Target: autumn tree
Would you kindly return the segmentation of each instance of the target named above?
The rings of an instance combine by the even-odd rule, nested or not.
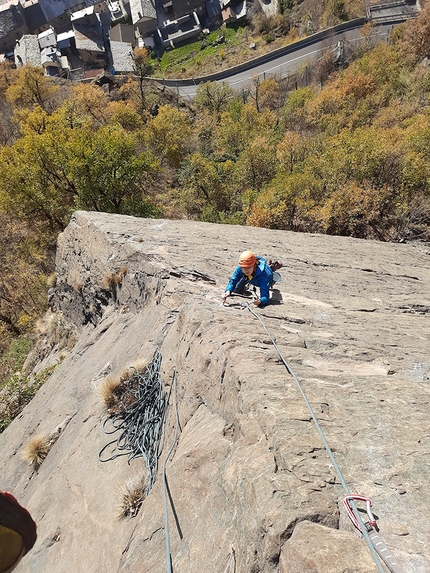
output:
[[[46,111],[54,109],[55,105],[54,97],[59,92],[59,86],[53,83],[49,77],[45,76],[43,68],[26,65],[14,71],[12,78],[12,82],[6,90],[6,96],[8,100],[18,107],[22,108],[37,105]]]
[[[157,213],[149,198],[148,193],[152,175],[158,170],[158,164],[149,154],[138,151],[138,143],[135,135],[126,131],[119,126],[109,125],[101,127],[95,132],[90,129],[82,129],[76,132],[65,147],[66,160],[69,177],[76,191],[75,205],[79,208],[116,213],[122,213],[137,216],[151,216]]]
[[[310,87],[306,87],[304,88],[300,88],[290,93],[286,99],[279,114],[283,124],[287,130],[294,130],[301,131],[307,129],[306,105],[308,101],[313,99],[315,95]]]
[[[162,163],[174,169],[179,167],[189,148],[192,131],[191,121],[187,113],[170,106],[166,105],[160,107],[157,115],[149,120],[143,135],[143,142],[159,159]]]
[[[219,83],[215,82],[208,82],[198,85],[196,95],[194,99],[194,104],[199,112],[205,110],[212,114],[219,120],[222,112],[226,110],[230,102],[235,96],[235,91],[231,88],[227,82],[223,82]]]
[[[404,34],[402,44],[402,50],[407,54],[412,54],[417,59],[428,57],[430,56],[430,3],[426,2],[419,13],[417,18],[409,21],[405,25]]]
[[[140,111],[143,111],[145,109],[146,99],[145,90],[144,88],[145,80],[147,77],[152,75],[153,67],[151,60],[150,55],[148,51],[145,47],[135,47],[132,55],[135,74],[137,75],[138,81],[139,90],[138,90],[140,101]]]
[[[298,133],[287,131],[284,135],[283,139],[278,143],[277,150],[278,165],[280,169],[288,173],[292,173],[295,166],[300,160],[303,160],[304,151],[303,138]]]
[[[321,18],[321,23],[323,27],[331,27],[349,19],[347,11],[346,4],[345,0],[328,0]]]
[[[281,104],[280,97],[280,90],[279,83],[272,77],[263,80],[259,75],[258,77],[253,78],[253,98],[255,102],[257,111],[271,110],[275,110],[279,108]]]
[[[388,240],[395,237],[391,235],[392,228],[394,224],[394,202],[392,201],[393,189],[386,186],[375,188],[365,182],[360,185],[354,181],[350,181],[336,190],[330,197],[321,211],[323,218],[323,226],[326,233],[363,238],[376,238],[380,240]]]
[[[270,183],[264,191],[256,196],[254,200],[246,209],[247,217],[247,224],[253,226],[261,226],[276,229],[282,229],[306,232],[314,231],[321,231],[319,208],[320,204],[322,182],[310,173],[297,173],[286,176],[285,173],[280,172]]]
[[[253,139],[240,155],[236,170],[236,176],[239,183],[243,189],[250,187],[257,190],[261,190],[263,186],[271,180],[275,173],[276,169],[276,151],[266,138],[260,136]]]
[[[34,321],[45,311],[47,304],[46,290],[48,277],[53,265],[53,250],[49,246],[50,241],[42,229],[29,230],[25,223],[4,214],[0,214],[0,222],[2,230],[0,234],[0,267],[2,271],[0,275],[0,331],[4,330],[16,336],[24,333],[34,325]]]
[[[20,219],[48,223],[51,229],[59,231],[65,227],[72,211],[75,207],[104,211],[146,216],[155,212],[148,198],[151,176],[158,168],[158,163],[148,154],[140,150],[137,135],[126,130],[117,122],[94,129],[92,122],[75,120],[62,123],[64,108],[48,117],[42,110],[31,112],[24,117],[21,127],[24,134],[13,146],[3,148],[0,153],[0,210],[16,214]]]
[[[241,120],[241,115],[235,118],[231,113],[225,112],[221,116],[219,123],[213,126],[211,132],[212,152],[214,157],[217,161],[236,160],[244,149],[250,136],[247,127]]]
[[[0,210],[11,213],[28,222],[35,225],[43,222],[48,225],[52,231],[60,231],[66,226],[76,195],[76,189],[67,172],[67,163],[65,159],[65,149],[68,143],[68,138],[66,132],[56,133],[45,132],[41,134],[29,134],[21,138],[12,147],[4,147],[0,152]]]
[[[108,112],[110,100],[108,96],[99,86],[91,84],[80,84],[73,88],[72,93],[66,104],[68,109],[71,110],[74,108],[74,113],[79,116],[91,119],[95,128],[101,125],[105,125],[108,120]]]

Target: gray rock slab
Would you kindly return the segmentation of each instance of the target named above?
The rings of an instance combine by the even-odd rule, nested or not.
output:
[[[430,529],[426,496],[430,475],[430,436],[428,427],[430,360],[430,247],[424,243],[390,244],[343,238],[185,221],[154,220],[79,211],[58,239],[56,286],[50,293],[51,311],[78,331],[80,337],[72,350],[61,355],[61,363],[25,410],[0,436],[1,489],[9,490],[30,510],[38,526],[38,543],[16,568],[17,573],[126,572],[158,572],[166,567],[166,530],[161,469],[176,432],[173,392],[167,416],[165,442],[156,483],[135,518],[118,518],[121,486],[132,477],[145,475],[145,463],[140,457],[129,464],[124,456],[105,463],[98,459],[99,450],[110,440],[101,427],[106,415],[98,391],[101,379],[161,350],[164,387],[169,391],[176,370],[179,438],[166,466],[171,559],[174,572],[264,573],[358,571],[378,571],[367,547],[345,513],[342,502],[345,492],[300,390],[304,392],[350,492],[371,497],[381,534],[407,573],[428,573]],[[231,297],[224,307],[220,297],[242,251],[246,249],[283,261],[282,278],[272,293],[272,304],[251,313],[244,298]],[[21,448],[34,433],[50,434],[60,430],[60,436],[37,472],[21,460]]]

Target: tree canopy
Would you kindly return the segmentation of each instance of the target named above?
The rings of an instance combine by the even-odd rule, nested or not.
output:
[[[236,93],[227,83],[202,83],[192,104],[183,102],[173,93],[150,89],[146,76],[152,64],[147,50],[134,50],[136,72],[109,91],[94,84],[60,84],[43,75],[43,70],[26,66],[16,71],[4,64],[0,67],[0,219],[7,222],[0,248],[3,275],[0,290],[0,325],[14,333],[31,324],[50,271],[57,233],[67,225],[72,211],[78,208],[143,216],[184,217],[207,221],[336,234],[384,240],[430,239],[430,70],[427,64],[430,9],[427,2],[417,19],[394,29],[390,41],[371,46],[369,26],[364,29],[361,48],[345,47],[347,58],[340,67],[331,51],[320,55],[320,63],[306,71],[306,83],[300,70],[293,78],[253,78],[246,89]],[[350,14],[353,3],[334,1],[326,4],[323,17],[342,19],[345,10]]]

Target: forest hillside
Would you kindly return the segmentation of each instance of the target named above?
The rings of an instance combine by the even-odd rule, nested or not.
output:
[[[225,84],[203,84],[193,102],[181,102],[174,94],[155,88],[144,76],[151,58],[142,49],[135,54],[139,75],[120,79],[111,87],[94,84],[75,85],[45,77],[42,69],[27,67],[15,69],[3,61],[0,73],[0,263],[2,271],[0,287],[1,381],[17,381],[11,376],[19,370],[31,343],[27,337],[47,307],[47,291],[55,283],[54,256],[57,236],[68,224],[72,211],[80,209],[145,217],[159,217],[264,227],[273,229],[332,234],[385,241],[429,240],[430,207],[429,186],[430,3],[425,4],[418,18],[394,29],[389,43],[372,44],[370,25],[363,27],[360,48],[346,47],[346,57],[340,67],[331,51],[320,55],[306,86],[296,88],[289,78],[250,81],[249,89],[237,93]]]

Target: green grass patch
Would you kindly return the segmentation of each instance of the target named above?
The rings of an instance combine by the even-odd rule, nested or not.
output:
[[[9,380],[5,382],[0,390],[0,433],[2,433],[11,422],[15,418],[21,413],[24,408],[32,399],[40,388],[53,372],[57,365],[53,365],[45,369],[36,375],[26,376],[20,373],[14,374]]]
[[[15,372],[21,370],[27,356],[33,347],[34,345],[34,340],[27,336],[22,336],[11,340],[8,348],[4,351],[0,357],[0,387],[2,386],[3,382],[11,376]]]
[[[173,49],[165,51],[159,61],[159,69],[153,73],[158,76],[170,75],[175,76],[185,73],[209,57],[218,55],[222,57],[222,55],[228,47],[240,44],[244,39],[244,29],[240,26],[231,26],[214,31],[204,38],[178,46]],[[221,37],[225,38],[221,44],[216,41]]]

